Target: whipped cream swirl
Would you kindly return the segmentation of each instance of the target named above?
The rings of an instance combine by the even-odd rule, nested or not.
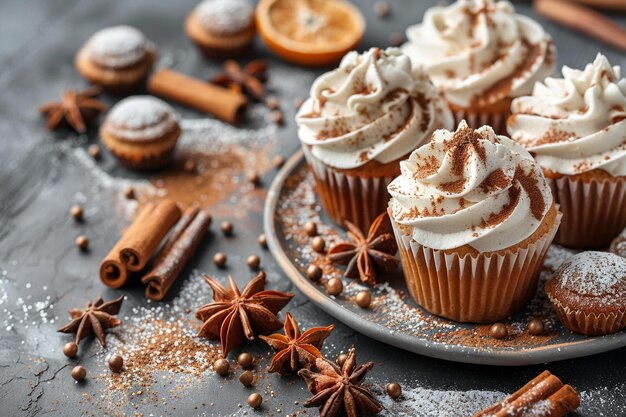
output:
[[[422,23],[407,28],[408,42],[402,47],[416,65],[423,66],[436,86],[441,89],[447,101],[458,107],[487,106],[507,97],[515,97],[530,93],[535,82],[543,79],[554,71],[555,64],[555,50],[550,37],[537,22],[516,13],[513,5],[507,1],[475,0],[459,0],[448,7],[433,7],[426,12]]]
[[[171,106],[162,100],[151,96],[132,96],[122,100],[113,107],[108,114],[105,120],[104,126],[107,131],[121,139],[137,142],[155,140],[172,131],[178,126],[179,116]]]
[[[414,241],[429,248],[443,250],[469,245],[481,252],[494,251],[506,248],[521,242],[537,230],[552,204],[552,194],[540,169],[531,156],[524,148],[505,136],[497,136],[490,127],[484,126],[477,130],[470,129],[463,120],[455,132],[444,130],[435,131],[431,141],[413,152],[408,160],[401,162],[401,174],[389,185],[388,190],[392,197],[390,204],[393,219],[399,224],[408,228]]]
[[[434,130],[443,127],[449,128],[453,124],[451,113],[424,72],[412,67],[411,60],[396,48],[384,50],[373,48],[361,54],[353,51],[346,55],[338,68],[320,76],[311,86],[311,97],[304,102],[296,117],[299,128],[298,133],[303,145],[309,146],[313,155],[327,165],[341,169],[353,169],[374,160],[383,163],[388,163],[407,155],[426,140]]]
[[[111,68],[124,68],[129,67],[139,62],[149,53],[155,51],[155,45],[147,39],[142,32],[132,26],[120,25],[103,29],[97,32],[89,38],[85,46],[84,50],[87,55],[92,61],[101,66]]]
[[[508,130],[512,138],[519,142],[535,155],[536,160],[545,169],[563,175],[574,175],[597,169],[603,170],[614,176],[626,176],[626,79],[620,77],[620,67],[612,67],[605,56],[598,54],[594,62],[581,71],[564,66],[562,70],[563,79],[547,78],[544,83],[537,83],[531,96],[522,97],[513,101],[512,106],[513,117],[508,121]]]

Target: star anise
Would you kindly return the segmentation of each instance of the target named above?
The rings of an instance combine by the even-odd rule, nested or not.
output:
[[[330,334],[335,326],[332,324],[326,327],[315,327],[308,330],[301,334],[296,321],[293,318],[289,312],[286,315],[284,327],[285,334],[273,334],[269,336],[259,336],[275,350],[276,354],[271,363],[269,370],[270,373],[277,372],[282,375],[289,375],[297,371],[302,368],[308,368],[315,364],[315,359],[321,357],[320,350],[324,341]]]
[[[101,112],[105,111],[108,107],[103,103],[93,98],[101,93],[101,89],[97,87],[90,87],[80,92],[70,89],[66,90],[61,96],[61,101],[57,102],[48,102],[39,107],[39,112],[47,116],[48,120],[46,126],[50,130],[54,130],[66,124],[70,126],[78,133],[84,133],[86,130],[86,123],[94,118]]]
[[[67,325],[59,329],[58,332],[67,333],[76,333],[76,344],[79,344],[90,332],[94,333],[102,346],[106,346],[105,336],[106,337],[105,329],[114,328],[122,323],[115,315],[119,313],[124,297],[123,295],[114,300],[105,303],[99,294],[94,304],[89,299],[84,310],[75,308],[68,310],[72,319]]]
[[[243,93],[258,101],[262,101],[265,94],[263,84],[267,79],[266,70],[267,72],[267,62],[263,60],[254,60],[250,62],[242,68],[236,61],[228,60],[223,65],[223,72],[214,77],[211,81],[212,83],[230,88]]]
[[[383,213],[376,218],[370,227],[367,238],[357,226],[348,221],[345,222],[351,242],[340,242],[331,247],[328,252],[328,258],[334,263],[341,265],[347,265],[344,275],[349,278],[359,278],[363,282],[371,285],[376,283],[376,271],[391,272],[397,268],[399,262],[395,255],[398,247],[393,235],[391,223],[387,213]]]
[[[304,407],[320,407],[320,417],[334,417],[342,415],[349,417],[355,417],[379,413],[383,408],[372,393],[361,385],[367,373],[375,365],[371,362],[357,366],[354,347],[349,352],[346,360],[341,368],[334,363],[324,358],[316,358],[316,366],[319,372],[313,372],[308,369],[299,370],[299,375],[303,377],[310,391],[314,396],[304,403]]]
[[[233,279],[229,275],[229,289],[225,288],[217,282],[205,275],[205,280],[212,289],[214,302],[202,306],[196,313],[196,317],[204,322],[199,334],[214,339],[220,339],[222,351],[224,356],[234,347],[240,344],[244,339],[253,340],[256,333],[267,333],[280,329],[284,324],[275,316],[293,297],[294,293],[284,293],[276,291],[264,290],[265,280],[265,275],[261,273],[248,283],[241,293]]]

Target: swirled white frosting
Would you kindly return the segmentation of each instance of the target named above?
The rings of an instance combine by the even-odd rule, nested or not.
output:
[[[412,67],[410,59],[395,48],[384,50],[373,48],[363,53],[351,52],[346,55],[338,68],[320,76],[311,86],[311,97],[304,102],[296,117],[299,128],[298,133],[303,145],[309,146],[313,155],[327,165],[342,169],[356,168],[374,160],[385,164],[405,156],[429,138],[434,129],[444,127],[449,128],[453,123],[451,113],[424,72]]]
[[[408,41],[402,48],[416,64],[424,67],[434,83],[443,93],[448,101],[454,105],[464,108],[476,105],[483,106],[492,104],[506,97],[515,97],[530,93],[535,82],[543,79],[554,71],[555,51],[550,37],[537,22],[516,13],[514,7],[508,1],[474,0],[459,0],[452,5],[445,7],[433,7],[426,12],[422,23],[407,28]]]
[[[562,68],[563,79],[547,78],[544,83],[537,83],[531,96],[522,97],[513,101],[512,106],[513,115],[508,122],[508,130],[514,140],[518,141],[534,154],[537,161],[543,168],[563,175],[574,175],[597,169],[603,170],[614,176],[626,176],[626,79],[620,77],[620,67],[612,67],[605,56],[598,54],[594,62],[581,71],[567,67]]]
[[[462,120],[455,133],[445,130],[436,131],[431,141],[413,152],[408,160],[401,162],[401,174],[389,185],[388,190],[392,197],[390,203],[393,219],[398,223],[409,228],[413,240],[429,248],[443,250],[469,245],[481,252],[500,250],[519,243],[536,231],[552,204],[552,194],[539,167],[528,152],[521,146],[505,136],[497,136],[488,125],[474,131]]]
[[[218,35],[232,36],[250,27],[252,23],[254,15],[254,6],[249,0],[205,0],[197,6],[195,10],[202,26],[207,30]]]
[[[104,124],[104,128],[108,132],[122,139],[130,141],[148,141],[160,138],[174,129],[178,123],[179,117],[173,108],[165,102],[157,98],[150,96],[132,96],[122,100],[113,107],[107,115]]]
[[[111,68],[123,68],[131,66],[135,64],[144,58],[148,52],[155,50],[155,46],[146,38],[142,32],[132,26],[120,25],[103,29],[97,32],[88,39],[83,50],[92,61],[99,65]]]

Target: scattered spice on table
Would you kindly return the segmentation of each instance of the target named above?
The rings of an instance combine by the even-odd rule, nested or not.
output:
[[[72,319],[67,325],[57,330],[62,333],[72,333],[76,334],[76,342],[77,346],[81,341],[91,333],[95,334],[101,345],[106,346],[106,330],[120,325],[121,321],[116,316],[119,312],[125,296],[121,296],[113,301],[104,302],[100,294],[94,302],[88,301],[84,309],[73,308],[69,310],[70,315]]]
[[[270,290],[265,290],[265,275],[260,273],[247,284],[243,291],[239,290],[234,280],[229,275],[229,285],[228,289],[224,287],[218,282],[206,276],[205,281],[212,288],[214,302],[204,305],[197,310],[196,317],[204,322],[199,334],[212,339],[220,339],[222,351],[224,356],[234,347],[242,343],[244,339],[253,340],[257,333],[266,333],[280,329],[283,325],[276,315],[294,296],[294,294]]]
[[[260,338],[268,344],[276,353],[269,369],[270,374],[276,372],[282,375],[290,375],[303,368],[309,368],[315,364],[315,360],[321,357],[320,350],[325,340],[330,334],[335,326],[332,324],[326,327],[314,327],[302,333],[292,315],[288,312],[286,315],[284,327],[284,334],[274,334],[267,336],[260,335]]]
[[[265,95],[265,91],[263,84],[267,79],[267,62],[264,60],[253,60],[243,67],[234,60],[228,60],[223,65],[223,71],[211,79],[212,83],[239,91],[258,101],[263,101]]]
[[[316,365],[318,372],[314,372],[308,369],[299,370],[299,375],[303,377],[309,390],[314,396],[304,403],[304,407],[320,407],[320,417],[335,417],[344,414],[348,417],[357,417],[361,415],[370,415],[379,413],[383,409],[380,403],[371,392],[362,385],[367,373],[373,368],[374,364],[370,362],[357,366],[355,349],[351,348],[346,359],[341,367],[323,358],[317,358]]]
[[[68,125],[78,133],[85,133],[87,129],[87,124],[95,118],[100,113],[104,111],[109,107],[94,98],[101,93],[101,89],[97,87],[91,87],[78,92],[72,89],[68,89],[62,93],[60,102],[47,102],[39,107],[39,112],[48,118],[46,126],[49,130],[54,130],[64,126]]]
[[[397,244],[392,232],[390,220],[386,212],[375,218],[366,236],[356,225],[346,221],[350,241],[340,242],[329,248],[327,256],[334,263],[347,266],[344,275],[349,278],[358,278],[363,282],[371,285],[377,282],[377,273],[386,273],[393,272],[399,266],[399,261],[395,256],[397,249]]]

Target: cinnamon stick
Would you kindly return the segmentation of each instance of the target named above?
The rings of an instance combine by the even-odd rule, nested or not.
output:
[[[519,390],[504,400],[474,415],[474,417],[529,417],[536,414],[539,409],[543,417],[562,417],[566,414],[576,409],[580,404],[580,399],[578,394],[570,385],[564,385],[559,378],[553,375],[549,371],[545,371],[525,385]]]
[[[243,116],[247,103],[246,97],[240,93],[196,79],[169,69],[161,69],[152,74],[148,81],[148,90],[151,94],[173,100],[207,113],[211,114],[226,122],[233,124],[237,123]]]
[[[138,271],[144,268],[147,263],[156,251],[160,243],[170,230],[181,217],[181,211],[177,204],[171,200],[163,200],[156,205],[145,217],[138,218],[133,227],[133,233],[124,233],[124,243],[121,247],[119,257],[121,261],[129,271]]]
[[[548,417],[560,417],[577,409],[580,405],[580,397],[574,388],[569,385],[565,385],[548,399],[550,403],[550,413],[545,415]]]
[[[149,203],[142,208],[133,222],[123,233],[121,238],[111,250],[102,262],[100,266],[99,273],[100,278],[103,284],[111,288],[118,288],[125,284],[128,278],[128,272],[124,264],[120,258],[120,251],[127,243],[129,237],[137,233],[140,224],[144,224],[146,220],[157,205]]]
[[[526,411],[532,409],[533,405],[547,398],[555,393],[563,387],[563,383],[555,375],[550,375],[544,379],[526,392],[522,393],[519,397],[512,401],[508,401],[508,404],[496,413],[494,417],[523,417]]]
[[[586,6],[580,5],[570,1],[558,0],[534,0],[534,7],[535,11],[547,18],[579,31],[598,40],[613,46],[623,51],[626,51],[626,30],[610,19]]]
[[[211,216],[205,208],[199,208],[197,206],[187,209],[169,237],[154,263],[153,269],[142,278],[142,282],[147,284],[145,294],[147,298],[158,301],[163,299],[207,233],[212,220]]]
[[[623,0],[571,0],[576,2],[585,4],[591,7],[593,7],[621,11],[623,12],[626,11],[626,2]]]
[[[474,417],[484,417],[493,415],[497,412],[504,408],[509,402],[514,401],[520,397],[520,396],[529,391],[552,374],[546,370],[525,385],[513,394],[504,400],[474,415]]]

